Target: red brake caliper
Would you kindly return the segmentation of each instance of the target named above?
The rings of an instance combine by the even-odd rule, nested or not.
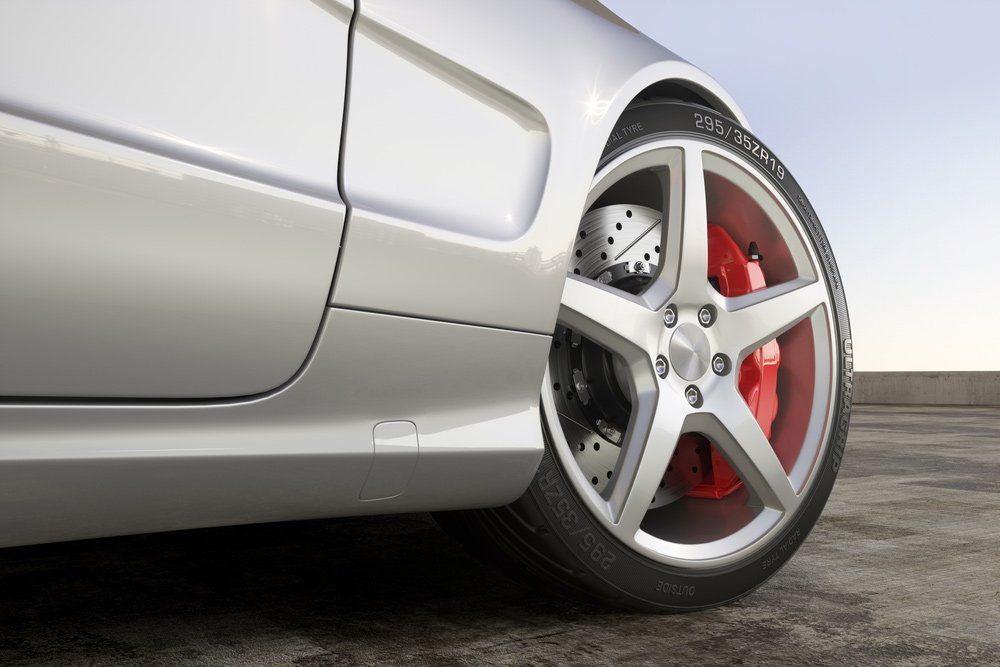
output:
[[[748,355],[739,368],[738,387],[766,437],[770,438],[772,424],[778,411],[777,377],[780,360],[780,350],[777,341],[772,340]],[[749,259],[728,233],[720,225],[708,224],[708,277],[717,281],[718,290],[724,296],[738,296],[767,287],[758,261]],[[707,464],[702,481],[687,494],[694,497],[721,499],[739,489],[743,482],[715,447],[710,446]],[[678,446],[697,446],[704,442],[704,438],[694,434],[685,434]]]

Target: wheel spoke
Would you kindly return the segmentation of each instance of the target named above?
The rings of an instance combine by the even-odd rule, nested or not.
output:
[[[686,405],[665,395],[657,397],[655,391],[640,396],[637,404],[633,404],[633,416],[627,432],[619,465],[612,478],[607,491],[608,506],[612,521],[623,537],[633,538],[641,523],[663,478],[683,428],[684,419],[689,412]]]
[[[698,430],[708,437],[723,453],[751,491],[764,506],[784,512],[792,511],[798,505],[798,497],[777,455],[745,401],[732,386],[725,386],[713,395],[709,404],[711,412],[699,414],[692,418]]]
[[[658,310],[665,306],[676,290],[679,264],[680,226],[672,223],[682,218],[683,182],[680,174],[682,167],[682,153],[671,153],[667,164],[653,170],[659,182],[662,204],[660,208],[659,242],[660,254],[657,261],[659,269],[654,279],[644,290],[642,296],[648,307],[654,310]]]
[[[632,361],[640,356],[647,357],[643,351],[655,344],[655,330],[650,324],[656,316],[646,307],[641,299],[633,295],[578,276],[569,275],[564,286],[559,318],[562,324]]]
[[[707,204],[701,150],[695,147],[685,147],[679,165],[672,166],[661,179],[664,189],[664,209],[662,213],[667,223],[663,230],[661,279],[667,283],[667,287],[658,287],[655,296],[665,301],[673,291],[686,289],[700,290],[707,282],[708,243],[707,238]]]
[[[727,314],[719,321],[720,336],[723,340],[736,341],[741,357],[780,335],[807,317],[825,302],[827,297],[825,286],[815,281],[794,280],[740,296],[723,298],[723,307]]]

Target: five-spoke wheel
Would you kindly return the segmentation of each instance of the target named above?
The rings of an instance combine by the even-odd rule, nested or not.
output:
[[[618,443],[608,438],[596,423],[615,423],[601,414],[596,395],[577,411],[565,394],[546,392],[545,407],[557,454],[592,511],[619,540],[660,562],[705,568],[742,555],[794,513],[809,482],[808,471],[817,456],[824,429],[815,427],[794,451],[777,452],[740,391],[739,374],[724,371],[805,321],[812,333],[812,358],[784,358],[786,372],[797,362],[813,366],[812,406],[820,423],[826,419],[830,404],[830,295],[797,221],[768,183],[738,156],[718,145],[691,139],[666,139],[639,146],[613,160],[595,178],[587,209],[601,211],[602,196],[625,181],[652,175],[659,190],[658,222],[624,232],[620,252],[643,243],[660,247],[656,271],[636,289],[636,281],[617,288],[614,281],[600,280],[604,266],[568,276],[559,317],[560,333],[571,342],[554,349],[546,386],[552,386],[573,362],[563,360],[576,335],[580,345],[596,346],[612,358],[615,376],[591,377],[592,364],[570,369],[593,395],[602,393],[593,384],[610,380],[624,389],[629,421],[611,427],[624,432]],[[740,296],[723,296],[709,268],[709,223],[729,227],[731,235],[762,234],[754,243],[783,244],[787,266],[779,267],[781,282]],[[651,509],[684,433],[702,435],[736,472],[748,491],[738,499],[705,500],[681,496]],[[606,440],[601,446],[618,449],[609,476],[598,480],[576,461],[594,438]],[[732,216],[730,208],[756,208],[760,230],[740,229],[747,214]],[[606,216],[623,218],[613,227],[625,231],[636,216],[613,209]],[[728,512],[726,528],[697,525]],[[738,198],[736,202],[721,200],[723,181]],[[713,502],[727,507],[698,507]]]

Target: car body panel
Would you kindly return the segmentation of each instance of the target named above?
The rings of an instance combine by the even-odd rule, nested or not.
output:
[[[271,205],[314,213],[321,230],[289,232],[285,242],[310,259],[270,285],[230,282],[245,266],[224,276],[238,297],[277,314],[327,289],[337,261],[330,306],[316,313],[320,334],[286,382],[262,391],[267,381],[248,382],[245,370],[231,369],[238,381],[224,387],[227,371],[214,366],[204,386],[189,376],[169,393],[71,397],[23,396],[0,403],[0,544],[9,545],[215,525],[358,514],[496,506],[517,498],[528,485],[543,451],[538,395],[574,236],[598,158],[623,109],[647,87],[671,79],[690,85],[742,123],[746,121],[725,92],[706,75],[632,29],[591,0],[492,3],[363,1],[360,6],[348,85],[341,193],[333,188],[338,152],[324,122],[341,120],[328,90],[315,101],[281,76],[335,81],[339,56],[309,39],[319,27],[303,27],[306,43],[285,45],[300,56],[262,62],[254,51],[237,79],[264,69],[262,108],[233,102],[234,127],[184,141],[100,80],[88,86],[107,87],[102,116],[84,114],[54,93],[45,105],[24,102],[38,85],[0,64],[0,109],[24,123],[39,123],[218,174],[185,173],[183,184],[211,183],[212,199],[239,198],[229,178],[245,181],[247,202],[274,196]],[[332,0],[239,3],[147,2],[116,15],[118,4],[98,1],[103,23],[90,36],[113,44],[120,26],[150,21],[142,12],[170,12],[171,26],[202,21],[238,13],[232,30],[217,31],[215,50],[255,50],[262,42],[241,38],[249,11],[344,22],[351,7]],[[192,97],[221,83],[215,64],[190,57],[172,40],[146,41],[163,63],[177,55],[176,77],[199,79],[162,95],[148,86],[134,94]],[[374,436],[382,423],[413,423],[418,451],[413,463],[412,438],[396,453],[409,458],[380,466]],[[206,321],[204,341],[220,350],[226,335],[235,346],[254,325],[251,317],[242,328],[226,326],[218,337]],[[217,237],[201,257],[260,254],[255,245],[224,247]],[[267,135],[256,152],[225,139],[241,128]],[[53,284],[95,279],[78,265],[71,271],[54,268]],[[119,66],[109,45],[109,61],[94,60],[87,71],[99,79]],[[24,36],[1,47],[19,58],[36,47]],[[276,346],[289,358],[301,355],[301,339],[291,336]],[[33,15],[32,2],[5,4],[7,15]],[[0,303],[0,318],[26,306],[14,299]],[[273,350],[239,351],[251,366]],[[292,296],[305,273],[321,283]],[[189,310],[192,286],[174,292]],[[119,112],[131,114],[133,124],[106,120]],[[339,254],[334,240],[347,210]],[[317,245],[308,251],[298,243],[308,237]],[[201,112],[188,100],[191,123]],[[325,283],[318,257],[327,254]],[[82,244],[84,232],[63,232]]]
[[[191,163],[339,202],[336,184],[346,73],[348,25],[353,8],[338,0],[275,2],[271,0],[175,0],[171,2],[96,0],[79,3],[56,0],[8,0],[0,5],[0,105],[7,110]]]
[[[333,275],[345,214],[337,183],[346,71],[349,10],[337,3],[283,2],[117,2],[105,0],[83,3],[17,0],[0,5],[0,202],[0,312],[5,322],[0,340],[0,397],[211,398],[257,394],[283,384],[300,368],[316,336]]]
[[[241,523],[345,515],[499,505],[515,499],[530,481],[542,452],[538,386],[549,345],[548,336],[346,310],[328,313],[321,339],[305,371],[291,385],[266,397],[220,405],[0,405],[0,546]],[[411,421],[419,432],[419,453],[402,493],[388,498],[362,500],[362,490],[372,467],[376,423]]]
[[[344,217],[342,204],[277,188],[7,114],[0,114],[0,198],[4,211],[0,224],[0,396],[24,397],[207,398],[256,394],[281,385],[300,368],[314,340],[329,290]]]
[[[728,96],[708,76],[622,23],[596,2],[519,2],[485,3],[439,0],[415,3],[404,0],[361,1],[354,43],[350,105],[345,131],[344,188],[352,209],[332,304],[546,333],[553,330],[572,243],[594,167],[617,118],[632,99],[653,82],[675,79],[696,85],[718,99],[729,114],[745,121]]]

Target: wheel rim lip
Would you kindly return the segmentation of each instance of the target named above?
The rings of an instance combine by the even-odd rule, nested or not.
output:
[[[793,255],[799,250],[802,254],[794,259],[799,272],[825,286],[826,297],[819,308],[799,322],[811,319],[815,370],[813,399],[800,453],[788,476],[800,497],[808,497],[819,476],[819,467],[828,450],[836,396],[835,349],[836,325],[829,282],[802,220],[784,193],[776,188],[758,166],[724,146],[685,135],[681,138],[665,136],[620,153],[595,175],[584,211],[588,211],[598,197],[620,179],[644,169],[661,167],[663,162],[648,164],[640,158],[668,149],[697,150],[720,157],[730,162],[747,175],[779,206],[785,219],[791,223],[791,229],[785,229],[769,214],[769,219],[778,229],[784,244]],[[552,392],[542,391],[542,409],[554,450],[561,466],[590,513],[619,540],[635,551],[658,562],[687,569],[708,569],[726,566],[750,557],[770,545],[798,515],[805,503],[801,501],[795,510],[784,512],[765,506],[747,524],[730,534],[712,541],[692,544],[666,541],[638,528],[634,536],[621,535],[607,513],[607,502],[592,486],[577,463],[561,425]],[[553,379],[551,365],[546,364],[545,387],[552,386]],[[608,182],[608,176],[616,171],[621,171],[618,179]],[[732,360],[732,368],[739,368],[742,358]],[[758,205],[758,197],[744,190]],[[639,163],[632,169],[623,168],[630,163]]]

